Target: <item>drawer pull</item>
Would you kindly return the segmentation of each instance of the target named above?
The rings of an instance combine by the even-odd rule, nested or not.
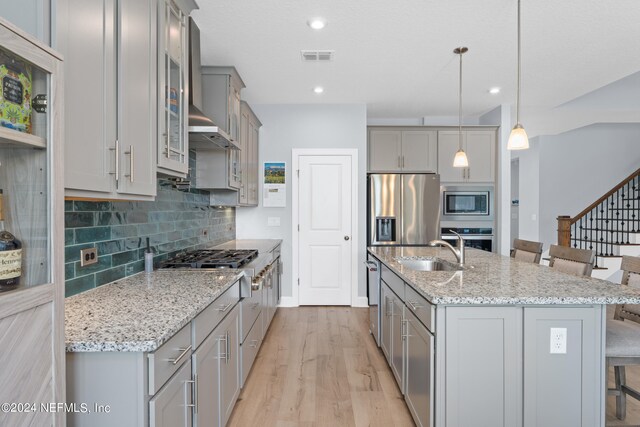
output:
[[[251,341],[249,346],[253,348],[256,348],[258,344],[258,340],[251,340]]]
[[[218,311],[225,312],[232,304],[233,306],[233,302],[234,301],[230,302],[225,306],[222,306],[222,305],[217,309]]]
[[[187,384],[193,384],[192,392],[191,393],[192,398],[192,402],[191,404],[187,404],[184,406],[194,408],[194,412],[196,413],[198,412],[197,399],[197,375],[194,375],[194,380],[188,380],[184,382]]]
[[[181,348],[177,349],[180,351],[182,351],[182,353],[175,359],[169,359],[168,361],[175,365],[190,351],[191,351],[192,347],[190,344],[188,347],[183,349]]]
[[[407,302],[415,312],[418,309],[423,307],[422,305],[418,304],[415,302],[411,301],[407,301]]]

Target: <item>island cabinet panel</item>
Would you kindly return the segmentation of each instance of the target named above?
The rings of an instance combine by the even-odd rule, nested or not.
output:
[[[405,400],[415,422],[418,427],[428,427],[433,426],[434,372],[433,356],[434,350],[434,337],[407,308],[405,308],[406,330],[405,385]]]
[[[445,405],[446,427],[483,426],[502,427],[515,427],[522,426],[521,408],[522,404],[521,372],[522,324],[521,307],[446,307],[446,357],[445,376],[446,388]]]
[[[391,323],[393,294],[387,285],[383,283],[381,287],[381,302],[382,306],[381,333],[381,347],[389,365],[391,360],[391,347],[392,325]]]
[[[602,311],[600,307],[568,308],[524,308],[524,427],[543,426],[601,426],[602,408],[599,391],[604,389],[602,374],[605,369],[601,351],[603,344],[601,340]],[[566,328],[567,334],[566,354],[550,354],[551,328]]]
[[[392,330],[391,345],[391,361],[390,365],[400,390],[403,395],[405,391],[404,382],[404,326],[403,309],[404,305],[401,299],[396,296],[393,297],[391,304],[392,308],[391,317],[391,326]]]

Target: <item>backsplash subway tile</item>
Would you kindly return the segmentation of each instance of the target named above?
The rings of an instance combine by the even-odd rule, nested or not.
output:
[[[65,268],[67,296],[140,272],[144,269],[144,254],[147,236],[155,253],[155,265],[181,251],[219,244],[235,238],[235,208],[221,209],[209,206],[209,192],[196,190],[180,191],[172,188],[169,181],[159,179],[156,202],[65,201]],[[95,246],[98,250],[98,263],[90,266],[80,267],[80,250]]]

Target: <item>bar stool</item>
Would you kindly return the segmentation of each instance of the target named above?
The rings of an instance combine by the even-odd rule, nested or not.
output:
[[[626,416],[626,396],[628,395],[640,401],[640,392],[626,385],[625,366],[634,365],[640,365],[640,304],[616,305],[614,320],[607,320],[606,353],[607,367],[614,366],[615,388],[608,390],[608,395],[616,395],[616,417],[622,421]],[[640,257],[622,256],[621,270],[623,270],[622,285],[640,288]]]
[[[590,250],[567,247],[555,245],[551,245],[549,253],[550,257],[549,266],[559,271],[580,276],[590,276],[592,271],[594,258],[595,258],[594,252]]]
[[[519,239],[514,239],[513,248],[511,252],[511,257],[517,260],[538,264],[540,263],[541,255],[542,253],[543,243],[539,242],[525,240]]]

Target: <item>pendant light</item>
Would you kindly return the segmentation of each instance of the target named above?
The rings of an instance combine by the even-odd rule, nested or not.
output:
[[[527,134],[519,119],[520,105],[521,77],[521,41],[520,0],[518,0],[517,17],[517,32],[518,30],[517,39],[518,47],[517,58],[518,62],[517,69],[517,93],[516,116],[516,123],[511,132],[508,140],[507,149],[510,150],[521,150],[530,148]]]
[[[454,49],[454,53],[459,55],[460,59],[459,72],[459,149],[456,153],[453,162],[453,167],[468,167],[469,165],[466,153],[462,148],[463,135],[462,134],[462,55],[468,51],[468,47],[459,47]]]

